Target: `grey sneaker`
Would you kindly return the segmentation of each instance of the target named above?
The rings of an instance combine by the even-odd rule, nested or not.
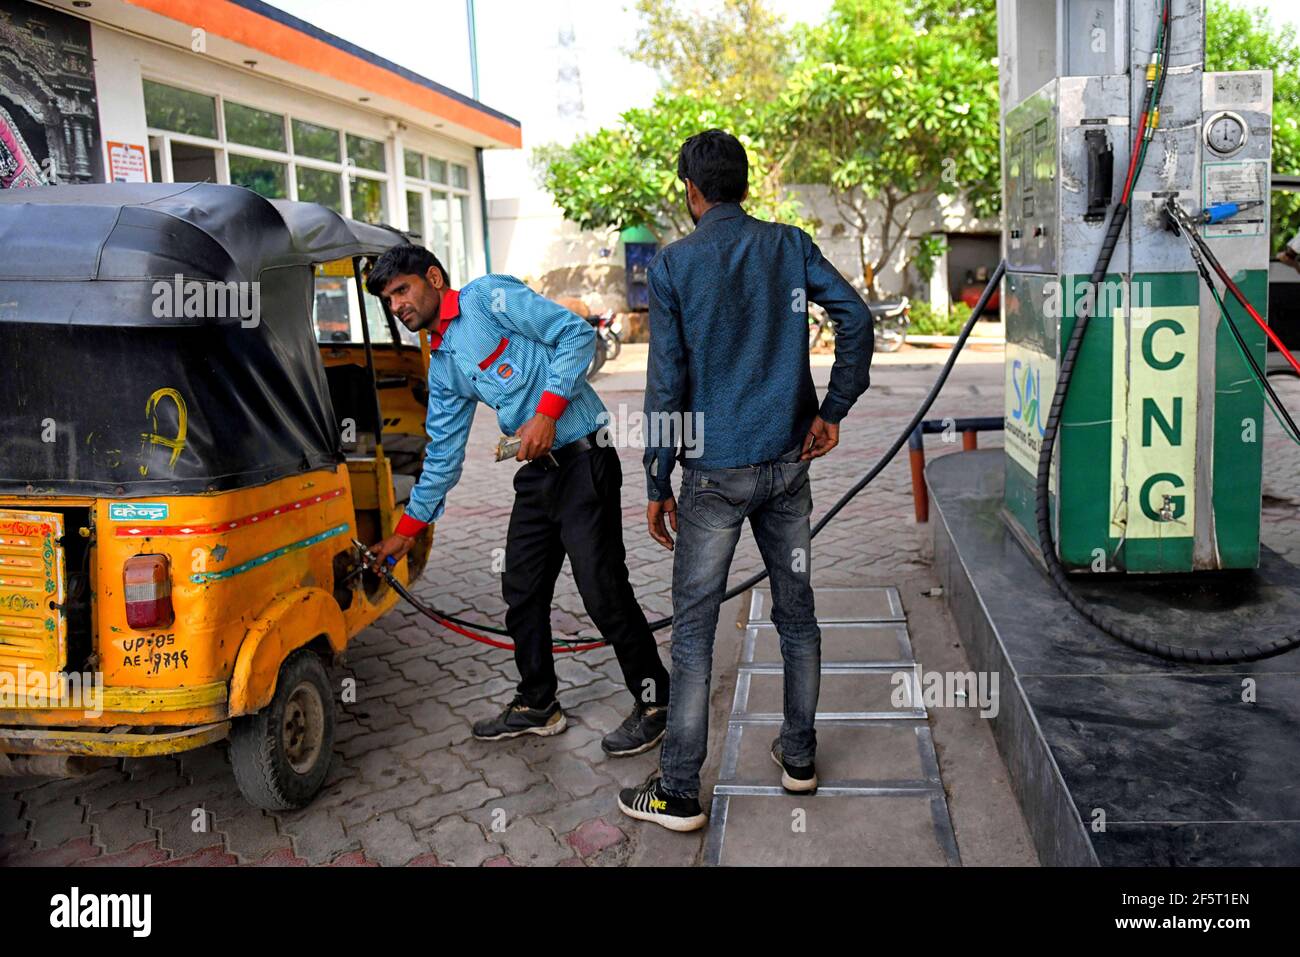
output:
[[[818,785],[815,769],[815,764],[800,766],[791,765],[785,762],[782,754],[780,736],[778,736],[771,745],[771,755],[775,763],[782,768],[781,785],[786,792],[794,794],[815,793]]]
[[[650,706],[637,702],[632,713],[618,727],[602,739],[602,748],[606,754],[616,757],[629,756],[645,752],[658,744],[665,734],[667,722],[667,706]]]
[[[563,732],[567,726],[567,720],[557,700],[544,708],[532,708],[525,704],[521,696],[517,695],[498,717],[480,720],[473,725],[472,732],[475,739],[482,740],[498,740],[512,738],[527,734],[550,736]]]

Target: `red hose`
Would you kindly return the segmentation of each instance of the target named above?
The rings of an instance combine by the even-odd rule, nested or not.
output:
[[[436,613],[414,597],[393,575],[391,570],[387,570],[384,576],[389,585],[404,599],[426,617],[463,636],[498,649],[515,651],[515,644],[501,641],[460,626]],[[597,641],[587,643],[561,646],[553,648],[553,653],[571,653],[604,647],[609,643],[605,641]]]
[[[1274,344],[1288,363],[1300,375],[1300,363],[1277,335],[1268,325],[1242,293],[1217,260],[1211,257],[1211,264],[1228,290],[1238,301]]]
[[[504,650],[515,650],[515,645],[497,640],[461,627],[435,615],[427,616],[449,629],[470,639]],[[569,645],[552,648],[554,653],[569,653],[594,649],[606,646],[607,642],[601,641],[578,645]]]
[[[1122,194],[1121,203],[1128,204],[1136,170],[1136,166],[1143,135],[1147,124],[1147,114],[1145,110],[1140,117],[1137,131],[1133,143],[1133,149],[1131,155],[1124,189]]]

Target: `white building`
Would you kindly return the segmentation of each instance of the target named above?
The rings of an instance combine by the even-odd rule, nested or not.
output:
[[[146,179],[167,182],[209,181],[244,185],[267,196],[320,202],[361,221],[385,222],[416,234],[445,263],[456,286],[485,271],[481,150],[521,146],[520,122],[257,0],[55,0],[0,0],[0,185],[34,185],[32,173],[42,182]]]

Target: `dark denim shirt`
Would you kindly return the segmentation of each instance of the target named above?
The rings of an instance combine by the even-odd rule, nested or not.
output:
[[[707,210],[692,233],[660,250],[648,270],[650,345],[643,429],[649,499],[660,500],[673,496],[670,477],[675,457],[692,469],[741,467],[771,461],[801,442],[818,413],[827,423],[839,423],[868,385],[874,340],[872,314],[852,286],[828,262],[803,229],[751,218],[738,204],[724,203]],[[822,305],[836,326],[835,357],[827,394],[819,406],[809,364],[807,302]]]

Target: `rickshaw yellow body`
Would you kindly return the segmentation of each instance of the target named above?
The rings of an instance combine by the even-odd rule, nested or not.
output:
[[[154,497],[168,506],[166,522],[126,522],[109,520],[109,500],[38,496],[0,500],[0,507],[39,515],[43,510],[70,506],[89,507],[91,513],[93,625],[102,682],[101,714],[86,713],[85,699],[36,686],[37,672],[14,674],[30,681],[15,687],[25,707],[0,709],[0,726],[60,728],[43,734],[0,727],[0,749],[10,753],[65,753],[134,756],[180,750],[210,742],[227,719],[255,712],[272,700],[281,663],[293,650],[310,645],[338,660],[350,639],[393,607],[397,593],[385,586],[372,598],[359,588],[345,611],[333,597],[335,556],[350,549],[356,533],[354,508],[378,508],[386,535],[399,517],[386,460],[380,458],[307,473],[257,487],[216,494]],[[127,559],[140,554],[167,555],[171,566],[174,621],[165,628],[138,630],[127,624],[121,571]],[[158,726],[162,734],[76,735],[68,727],[83,729]],[[399,581],[407,582],[406,559],[393,570]],[[188,725],[194,735],[175,733]],[[0,660],[0,668],[22,662]]]

